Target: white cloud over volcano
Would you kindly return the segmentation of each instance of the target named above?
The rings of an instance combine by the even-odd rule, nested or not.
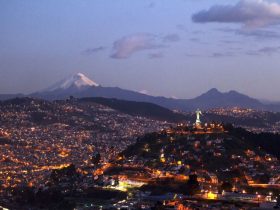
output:
[[[110,56],[113,58],[118,59],[122,59],[130,57],[133,54],[140,51],[152,49],[155,49],[163,47],[162,45],[158,44],[155,36],[154,35],[141,33],[142,34],[135,34],[123,37],[120,39],[114,42],[113,47],[114,53]]]

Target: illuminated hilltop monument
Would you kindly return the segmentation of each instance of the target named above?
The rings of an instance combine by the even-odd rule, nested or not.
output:
[[[221,123],[213,122],[202,124],[201,120],[200,119],[203,115],[201,111],[202,110],[197,109],[196,114],[196,120],[194,126],[194,128],[197,130],[193,132],[198,134],[209,133],[223,133],[224,131],[223,125]]]
[[[201,124],[200,117],[202,114],[202,112],[198,109],[197,108],[196,114],[196,118],[195,127],[199,129],[203,128],[202,127]]]
[[[204,134],[221,133],[228,132],[226,131],[225,131],[222,123],[214,122],[215,121],[209,122],[205,122],[204,125],[201,121],[201,116],[203,116],[202,110],[198,109],[195,112],[196,116],[196,120],[195,123],[191,124],[189,124],[179,123],[176,128],[171,127],[171,128],[164,130],[163,128],[163,132],[165,132],[170,135],[175,134],[183,135],[187,135],[200,134],[198,135]],[[206,119],[207,117],[207,113],[205,117]]]

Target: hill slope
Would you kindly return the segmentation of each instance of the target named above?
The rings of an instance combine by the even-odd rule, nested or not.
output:
[[[275,170],[280,167],[280,164],[276,157],[280,157],[276,149],[272,148],[278,148],[280,144],[280,139],[279,135],[269,134],[253,134],[242,129],[238,129],[227,127],[227,129],[230,129],[229,133],[195,134],[176,134],[156,133],[148,134],[138,140],[135,144],[128,147],[122,154],[124,158],[124,162],[128,160],[133,160],[134,165],[140,164],[144,166],[170,173],[184,175],[188,175],[192,173],[197,173],[201,178],[210,179],[216,176],[221,183],[227,181],[240,186],[247,186],[249,180],[254,180],[254,183],[267,183],[274,177],[278,177],[279,171]],[[268,143],[265,139],[272,140]]]
[[[184,121],[186,119],[184,115],[175,113],[172,111],[163,107],[151,103],[143,102],[139,102],[120,100],[116,99],[100,98],[83,98],[78,100],[80,101],[78,102],[93,102],[107,106],[111,108],[130,115],[136,116],[140,116],[158,120],[160,120],[176,122]]]

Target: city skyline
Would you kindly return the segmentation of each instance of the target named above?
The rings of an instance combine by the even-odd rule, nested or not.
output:
[[[204,1],[183,0],[169,1],[153,1],[149,0],[141,1],[83,1],[58,1],[37,2],[33,0],[27,1],[2,1],[0,9],[0,24],[2,32],[0,36],[0,74],[0,93],[29,93],[41,90],[70,75],[80,72],[84,73],[96,82],[104,86],[116,86],[126,89],[145,92],[150,95],[156,95],[181,98],[192,98],[212,88],[217,88],[222,91],[235,90],[256,98],[280,101],[278,90],[280,74],[277,68],[280,63],[279,59],[280,47],[277,40],[280,36],[280,2],[264,0]]]

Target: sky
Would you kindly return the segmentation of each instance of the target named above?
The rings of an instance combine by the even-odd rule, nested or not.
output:
[[[232,89],[256,98],[280,101],[280,0],[143,0],[24,0],[0,0],[0,93],[30,93],[47,88],[58,81],[76,73],[81,72],[103,86],[119,87],[158,96],[182,98],[191,98],[197,96],[211,88],[216,88],[224,92]]]

